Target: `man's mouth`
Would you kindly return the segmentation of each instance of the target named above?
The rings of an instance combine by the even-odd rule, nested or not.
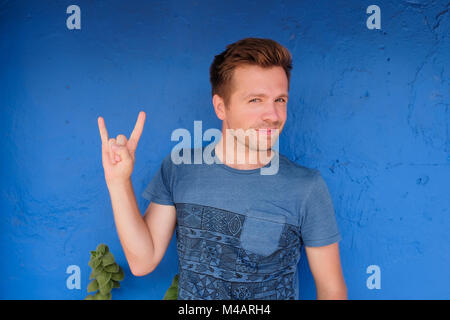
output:
[[[255,130],[259,133],[266,134],[270,134],[274,133],[277,128],[260,128]]]

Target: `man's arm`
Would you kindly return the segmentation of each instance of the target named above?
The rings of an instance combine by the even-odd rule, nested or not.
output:
[[[153,245],[153,258],[151,267],[148,273],[152,272],[159,264],[163,257],[169,245],[173,235],[176,223],[176,211],[174,205],[164,205],[151,202],[148,207],[145,213],[144,220],[151,234]]]
[[[135,160],[135,153],[145,122],[145,112],[141,111],[129,139],[121,134],[115,139],[109,137],[103,118],[98,116],[98,124],[102,145],[102,162],[104,170],[106,183],[110,194],[116,228],[130,268],[134,275],[141,276],[152,272],[160,262],[171,240],[176,222],[176,213],[173,205],[161,205],[151,202],[143,218],[137,204],[131,181],[131,176]]]
[[[171,205],[162,205],[152,202],[149,204],[144,217],[142,217],[136,201],[131,181],[124,183],[109,185],[109,188],[116,227],[123,248],[132,273],[136,276],[143,276],[153,271],[160,262],[165,253],[170,242],[173,234],[176,222],[176,214],[175,207]]]
[[[340,260],[338,242],[329,245],[317,247],[309,247],[305,246],[305,250],[307,255],[309,266],[315,281],[317,297],[318,300],[327,299],[334,300],[347,299],[347,290],[342,271]]]

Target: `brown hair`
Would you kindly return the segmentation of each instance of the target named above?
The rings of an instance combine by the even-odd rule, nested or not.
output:
[[[290,52],[283,46],[274,40],[263,38],[245,38],[236,42],[226,46],[226,50],[215,57],[210,67],[210,80],[212,88],[212,95],[217,94],[223,98],[227,108],[229,104],[232,92],[232,77],[234,69],[238,66],[244,64],[257,65],[264,68],[268,68],[274,66],[279,66],[283,68],[286,74],[288,81],[288,89],[289,91],[290,73],[292,66],[292,58]]]

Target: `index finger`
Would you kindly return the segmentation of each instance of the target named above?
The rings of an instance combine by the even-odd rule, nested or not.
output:
[[[141,111],[138,116],[135,126],[130,136],[129,141],[133,141],[132,142],[136,147],[142,133],[146,116],[144,111]]]
[[[100,115],[98,118],[98,125],[101,138],[102,144],[107,146],[108,144],[108,134],[107,130],[105,126],[104,120]]]

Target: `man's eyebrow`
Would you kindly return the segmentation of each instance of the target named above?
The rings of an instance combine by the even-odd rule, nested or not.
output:
[[[244,99],[246,99],[252,96],[259,97],[267,97],[267,95],[262,93],[250,93],[246,95],[245,94]],[[283,93],[278,96],[278,98],[280,97],[284,97],[288,98],[289,97],[287,93]]]

